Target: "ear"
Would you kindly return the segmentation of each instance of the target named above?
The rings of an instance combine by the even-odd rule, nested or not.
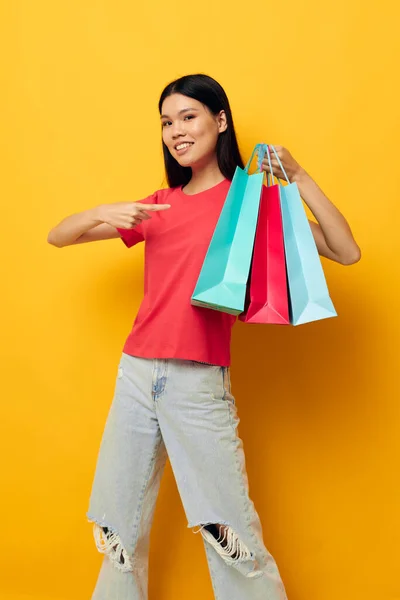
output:
[[[228,125],[227,124],[227,120],[225,111],[222,110],[217,116],[217,122],[219,133],[221,133],[227,130]]]

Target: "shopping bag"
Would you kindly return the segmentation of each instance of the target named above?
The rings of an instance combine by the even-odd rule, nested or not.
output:
[[[260,145],[256,145],[245,169],[237,167],[207,252],[190,302],[196,306],[205,307],[235,315],[242,313],[244,309],[246,293],[246,287],[249,274],[264,175],[262,171],[250,175],[248,171],[253,158]]]
[[[290,183],[285,171],[274,146],[271,146],[286,180],[288,185],[280,185],[280,196],[283,226],[289,294],[290,321],[294,326],[337,316],[333,303],[331,299],[317,248],[298,188],[296,183]]]
[[[239,316],[240,320],[246,323],[290,324],[288,298],[285,253],[281,211],[279,185],[274,183],[273,174],[267,180],[268,185],[263,187],[255,239],[254,249],[248,288],[248,302],[245,312]],[[272,168],[268,147],[266,148],[272,174]]]

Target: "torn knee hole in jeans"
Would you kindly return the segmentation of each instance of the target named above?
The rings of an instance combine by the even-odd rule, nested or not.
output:
[[[232,565],[250,560],[255,562],[255,557],[254,555],[229,525],[208,523],[200,527],[195,533],[201,532],[203,536],[224,560],[228,564]],[[256,571],[250,571],[246,576],[251,577],[255,575]]]
[[[233,560],[241,558],[244,553],[249,553],[246,547],[240,547],[240,541],[233,533],[228,526],[217,524],[204,525],[204,529],[215,538],[210,540],[210,537],[203,532],[204,537],[214,546],[221,555]]]
[[[108,557],[113,563],[115,567],[122,571],[132,571],[132,564],[126,550],[123,546],[119,536],[116,532],[112,531],[109,527],[101,526],[94,522],[94,536],[97,549],[102,553],[108,556]]]

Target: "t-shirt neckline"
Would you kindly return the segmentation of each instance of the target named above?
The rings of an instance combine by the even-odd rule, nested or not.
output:
[[[186,194],[182,188],[187,184],[184,184],[178,187],[178,190],[181,196],[188,198],[192,198],[212,191],[216,189],[223,184],[228,181],[230,181],[226,178],[225,177],[222,181],[207,189],[200,192],[198,192],[194,194]]]

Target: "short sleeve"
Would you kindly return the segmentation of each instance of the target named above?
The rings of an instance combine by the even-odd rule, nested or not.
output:
[[[117,228],[123,242],[128,248],[130,248],[140,242],[144,241],[146,236],[146,225],[149,221],[143,221],[139,224],[130,229]],[[144,204],[153,204],[157,203],[157,192],[155,192],[143,200],[137,201]]]

